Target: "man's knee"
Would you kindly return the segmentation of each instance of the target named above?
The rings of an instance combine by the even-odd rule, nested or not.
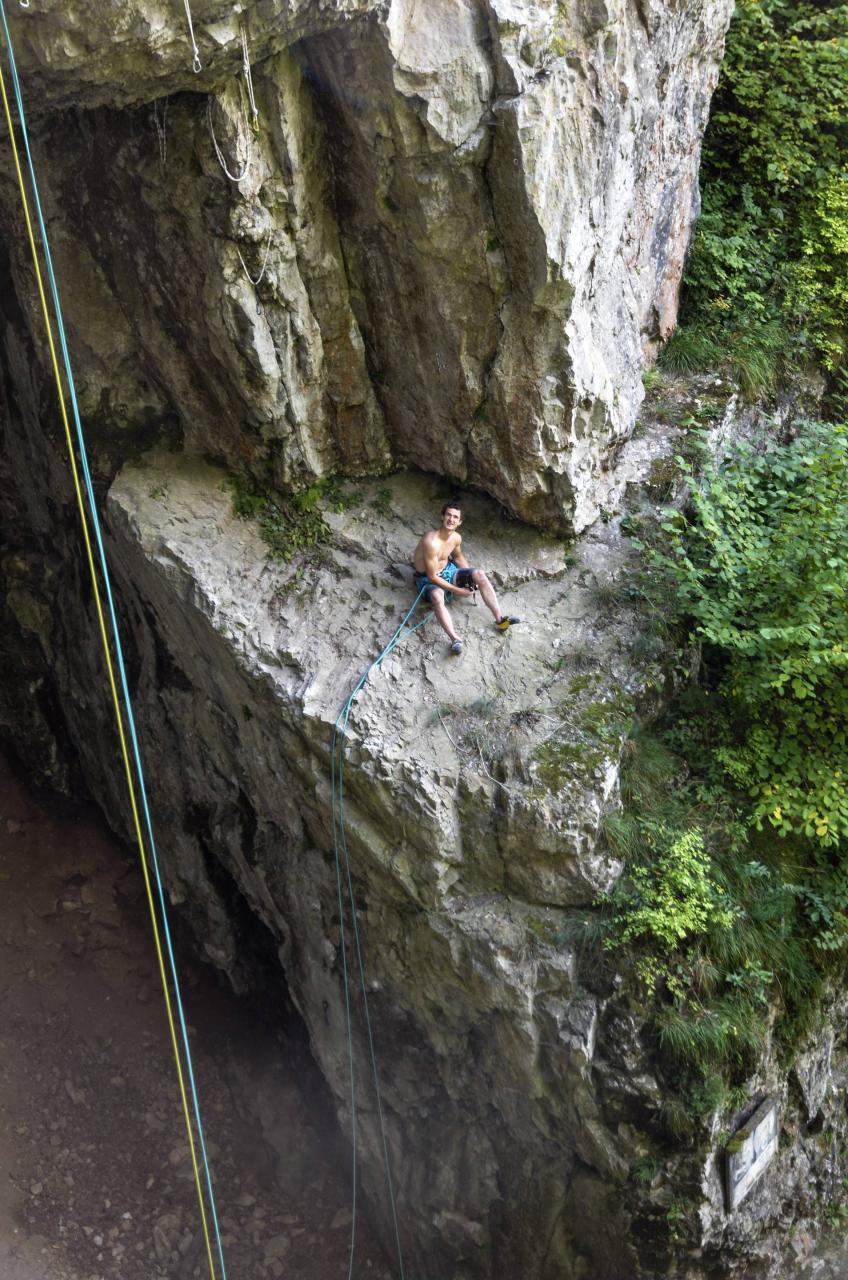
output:
[[[443,604],[445,599],[445,593],[443,589],[434,587],[429,594],[430,594],[430,603],[434,605]]]
[[[475,585],[479,586],[487,583],[488,581],[486,573],[480,569],[475,569],[472,573],[471,577]]]

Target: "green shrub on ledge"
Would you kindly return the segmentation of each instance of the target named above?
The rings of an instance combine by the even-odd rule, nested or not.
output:
[[[322,504],[337,512],[342,512],[362,501],[364,495],[358,488],[346,492],[337,479],[330,479],[314,485],[296,494],[284,496],[256,490],[250,480],[243,476],[232,478],[233,513],[241,519],[257,521],[271,560],[286,564],[299,553],[316,548],[329,541],[332,532],[322,515]],[[385,514],[386,491],[381,490],[376,499]]]
[[[637,973],[652,994],[660,978],[676,996],[685,996],[686,988],[680,977],[657,959],[654,949],[669,954],[690,946],[694,940],[714,930],[732,927],[736,914],[722,888],[712,876],[712,862],[705,849],[703,833],[697,825],[677,832],[665,822],[643,817],[640,822],[640,835],[647,857],[631,865],[630,872],[611,899],[616,911],[617,928],[605,939],[607,950],[633,943],[648,944],[637,959]]]

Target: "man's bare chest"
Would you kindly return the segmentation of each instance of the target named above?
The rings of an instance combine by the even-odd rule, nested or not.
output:
[[[445,566],[460,544],[460,539],[457,537],[452,537],[445,541],[438,540],[434,549],[436,553],[438,564],[440,569]]]

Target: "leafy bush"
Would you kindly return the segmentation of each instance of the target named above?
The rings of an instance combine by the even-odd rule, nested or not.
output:
[[[848,322],[848,174],[832,174],[816,194],[812,203],[812,215],[803,229],[802,260],[797,264],[791,286],[790,300],[797,315],[806,317],[810,340],[821,355],[827,367],[837,369],[845,363]],[[848,79],[848,65],[844,73]]]
[[[665,1122],[676,1133],[689,1132],[696,1116],[731,1106],[734,1088],[749,1074],[764,1042],[793,1047],[811,1026],[826,976],[844,968],[848,950],[848,640],[845,634],[848,572],[848,426],[806,422],[786,441],[774,437],[735,446],[722,465],[708,464],[699,477],[683,457],[693,494],[688,509],[665,511],[660,525],[639,530],[645,566],[633,579],[651,617],[660,616],[666,640],[690,654],[693,640],[702,645],[701,685],[686,685],[657,729],[632,738],[621,780],[623,811],[606,822],[606,841],[626,866],[620,882],[589,921],[585,937],[598,939],[608,956],[628,952],[628,966],[642,988],[661,1066],[673,1092]]]
[[[664,523],[670,548],[652,553],[676,584],[680,609],[692,619],[695,637],[712,647],[719,691],[725,701],[727,731],[715,754],[734,783],[749,790],[757,823],[767,822],[781,834],[802,833],[827,845],[848,837],[848,641],[844,625],[848,586],[848,428],[808,423],[798,438],[785,446],[773,441],[758,450],[742,443],[723,467],[709,469],[694,490],[692,515],[670,514]]]
[[[814,358],[833,371],[846,364],[848,329],[848,5],[829,5],[813,0],[740,0],[728,34],[726,53],[704,143],[701,173],[703,205],[685,283],[681,328],[663,355],[672,367],[728,367],[749,394],[771,387],[789,360]]]
[[[712,930],[732,927],[735,917],[722,890],[711,875],[711,861],[704,847],[703,832],[696,826],[679,833],[665,823],[642,818],[639,832],[649,858],[632,866],[630,874],[611,899],[616,911],[616,930],[607,938],[606,947],[610,949],[636,942],[647,943],[649,948],[637,963],[638,972],[649,991],[654,991],[658,977],[662,977],[675,994],[684,995],[683,985],[665,966],[658,964],[650,949],[655,943],[660,951],[671,952]]]
[[[779,1043],[792,1046],[811,1023],[824,973],[843,960],[848,944],[848,879],[839,860],[803,836],[779,840],[750,826],[745,792],[735,789],[714,757],[715,740],[724,734],[723,707],[716,695],[696,688],[681,696],[662,726],[634,737],[622,775],[623,812],[607,821],[606,836],[613,852],[626,862],[621,881],[584,926],[584,939],[599,942],[607,955],[629,954],[628,965],[643,989],[659,1059],[668,1074],[668,1125],[678,1136],[690,1131],[698,1117],[734,1104],[734,1087],[746,1078],[764,1044],[776,1031]]]

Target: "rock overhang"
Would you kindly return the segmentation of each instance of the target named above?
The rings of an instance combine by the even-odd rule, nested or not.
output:
[[[447,23],[438,7],[364,1],[236,6],[199,0],[192,8],[206,66],[194,76],[184,12],[134,2],[117,11],[85,1],[60,8],[48,2],[14,17],[25,91],[29,85],[49,169],[46,194],[73,286],[65,300],[89,419],[111,417],[148,438],[156,424],[180,422],[188,442],[288,488],[331,474],[415,465],[488,493],[522,519],[563,534],[586,529],[601,513],[641,397],[642,350],[669,333],[694,209],[698,150],[730,0],[696,0],[675,16],[622,0],[603,6],[456,4]],[[238,86],[245,23],[263,126],[248,179],[231,185],[216,167],[207,128],[206,94],[214,99],[216,127],[228,155],[246,147]],[[136,106],[167,97],[156,123],[165,160],[139,144]],[[70,196],[99,178],[110,132],[108,200]],[[246,429],[219,437],[228,405],[240,405]],[[102,315],[109,341],[98,344],[95,313]],[[248,281],[268,259],[261,288]],[[69,129],[63,111],[73,105],[76,126]]]

